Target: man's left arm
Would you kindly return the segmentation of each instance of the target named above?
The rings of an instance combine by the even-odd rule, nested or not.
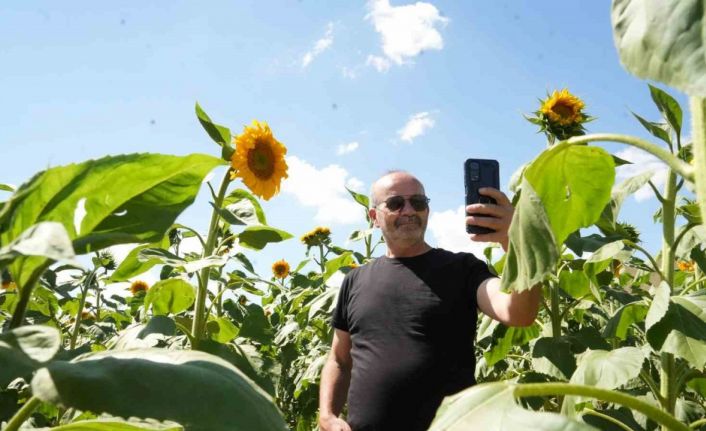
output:
[[[500,290],[501,282],[499,278],[492,277],[485,280],[480,284],[477,290],[477,300],[478,308],[486,315],[508,326],[528,326],[532,324],[537,316],[542,295],[541,286],[537,286],[519,293],[515,292],[507,293]],[[466,207],[466,212],[476,214],[465,218],[467,224],[492,228],[494,232],[486,234],[472,234],[469,239],[479,242],[495,242],[500,243],[506,253],[509,245],[508,231],[512,220],[514,209],[508,197],[499,190],[492,188],[481,188],[479,192],[495,199],[497,204],[473,204]]]

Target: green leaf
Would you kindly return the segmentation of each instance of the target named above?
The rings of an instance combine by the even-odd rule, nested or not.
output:
[[[318,315],[322,315],[329,316],[332,312],[335,305],[340,288],[330,287],[316,297],[309,305],[308,317],[310,321]]]
[[[497,325],[493,333],[493,342],[489,349],[482,354],[486,362],[489,367],[504,359],[514,346],[523,346],[540,335],[540,326],[536,323],[528,327],[508,327],[501,324]]]
[[[0,388],[5,388],[10,382],[18,377],[28,377],[35,370],[41,367],[41,363],[47,362],[55,356],[61,345],[60,332],[54,328],[47,326],[32,325],[22,327],[0,334],[0,372]]]
[[[176,324],[174,320],[165,316],[159,315],[157,316],[153,316],[149,321],[140,331],[137,335],[137,338],[142,339],[151,334],[160,334],[166,336],[174,336],[176,332]]]
[[[282,230],[267,226],[249,226],[238,234],[238,239],[241,246],[257,250],[261,250],[269,243],[273,243],[280,242],[284,240],[292,238],[291,234]]]
[[[362,206],[367,210],[370,206],[370,204],[369,197],[351,190],[346,187],[346,190],[350,193],[354,200]]]
[[[589,285],[589,280],[583,271],[571,271],[565,270],[560,273],[559,280],[559,287],[572,297],[576,299],[582,298],[591,292]]]
[[[142,261],[147,261],[156,260],[161,263],[180,269],[187,273],[192,273],[198,271],[203,268],[216,266],[217,267],[226,265],[228,258],[224,256],[210,256],[199,260],[188,261],[166,250],[158,248],[147,248],[139,251],[138,255],[138,259]]]
[[[647,171],[632,177],[624,181],[613,190],[611,194],[611,200],[602,213],[598,225],[603,228],[609,228],[608,230],[614,230],[621,207],[626,197],[634,193],[647,184],[654,174],[654,171]]]
[[[193,431],[272,430],[287,430],[286,426],[278,410],[269,396],[236,368],[218,357],[200,351],[172,351],[161,349],[138,349],[123,351],[107,351],[84,356],[73,362],[56,361],[37,371],[31,383],[33,394],[43,401],[73,408],[124,417],[150,418],[175,421]]]
[[[246,306],[247,311],[238,335],[241,337],[247,338],[265,345],[270,345],[274,336],[273,330],[266,315],[265,317],[263,308],[256,304],[252,303]]]
[[[195,105],[195,112],[200,123],[212,140],[222,147],[222,156],[223,160],[229,161],[234,151],[234,149],[231,144],[231,131],[226,127],[213,123],[206,113],[197,102]]]
[[[645,324],[647,340],[655,351],[659,351],[671,353],[686,360],[696,368],[702,368],[706,362],[706,323],[701,316],[703,312],[698,307],[700,302],[690,303],[688,299],[670,300],[669,293],[669,286],[663,281],[658,288],[653,301],[648,311]],[[699,315],[694,314],[690,309],[695,308],[699,311]]]
[[[15,190],[16,189],[12,186],[8,184],[4,184],[0,183],[0,191],[5,191],[14,192]]]
[[[133,420],[127,421],[115,418],[103,419],[87,420],[75,422],[69,424],[51,428],[49,431],[138,431],[142,430],[149,431],[184,431],[183,427],[177,424],[164,424]]]
[[[706,36],[703,19],[703,3],[699,0],[613,0],[611,16],[614,40],[622,64],[631,73],[641,78],[658,81],[680,90],[692,96],[706,97],[706,56],[704,52],[704,41]]]
[[[257,198],[248,191],[241,189],[235,189],[224,200],[222,206],[222,210],[230,216],[226,219],[230,224],[239,225],[267,225],[265,214]]]
[[[648,309],[646,305],[640,302],[635,302],[622,307],[616,312],[614,316],[609,319],[603,332],[603,336],[607,338],[617,337],[622,340],[626,340],[628,329],[635,323],[643,322],[646,317]]]
[[[0,265],[4,266],[10,263],[20,256],[38,256],[57,261],[64,261],[80,267],[80,264],[76,261],[74,252],[71,241],[62,223],[45,221],[32,226],[23,232],[7,246],[0,249]]]
[[[325,265],[325,272],[323,276],[324,281],[328,280],[329,278],[341,268],[349,265],[355,262],[352,252],[345,252],[337,257],[333,259],[328,260]]]
[[[139,259],[139,253],[143,250],[153,248],[165,248],[169,247],[169,240],[166,235],[161,241],[138,246],[132,249],[112,274],[109,280],[113,282],[127,281],[131,278],[141,274],[147,271],[160,262],[160,259],[151,259],[144,261]]]
[[[17,190],[0,212],[0,243],[9,244],[30,226],[42,221],[53,221],[62,223],[72,241],[76,254],[82,254],[118,244],[156,242],[161,240],[178,215],[193,202],[200,188],[203,177],[222,161],[211,156],[196,154],[185,156],[173,156],[157,154],[132,154],[107,157],[49,169],[36,175]],[[20,258],[9,268],[20,286],[32,276],[33,271],[47,264],[47,259]],[[83,207],[86,216],[74,223],[74,215],[81,215]]]
[[[227,343],[233,340],[238,334],[239,330],[227,317],[213,317],[208,323],[208,328],[211,339],[220,343]]]
[[[529,289],[536,284],[542,281],[546,275],[552,271],[559,257],[556,241],[549,224],[542,203],[527,180],[523,178],[521,187],[523,191],[517,204],[509,231],[509,249],[501,278],[503,290],[512,290],[520,292]]]
[[[156,283],[148,290],[144,303],[145,310],[152,306],[153,313],[156,315],[177,314],[189,308],[195,302],[195,296],[194,287],[184,279],[172,278],[166,280],[162,280]]]
[[[596,147],[563,143],[546,150],[534,160],[524,175],[541,201],[546,213],[557,244],[562,244],[569,234],[582,227],[591,226],[597,221],[610,198],[615,176],[615,168],[611,156],[604,149]]]
[[[641,123],[644,128],[654,136],[668,144],[672,145],[671,139],[669,134],[667,130],[665,130],[666,125],[649,121],[643,118],[637,114],[633,112],[632,115]]]
[[[645,360],[645,353],[638,347],[623,347],[611,351],[599,350],[589,350],[579,356],[577,368],[571,377],[569,383],[607,389],[614,389],[622,386],[638,376]],[[575,404],[589,400],[585,397],[567,396],[562,407],[562,413],[567,414],[572,418],[575,414]]]
[[[439,431],[443,430],[454,431],[476,430],[491,431],[597,431],[593,427],[557,414],[527,411],[518,405],[514,396],[515,385],[505,382],[496,382],[477,385],[445,399],[437,414],[431,426],[430,431]]]
[[[561,379],[569,379],[576,368],[576,360],[572,351],[572,344],[568,339],[564,338],[543,337],[538,339],[533,346],[532,353],[533,360],[532,362],[534,370]]]
[[[683,115],[682,110],[678,102],[670,95],[664,91],[654,86],[648,84],[652,98],[659,110],[665,120],[675,132],[678,138],[680,136],[682,124],[682,117]]]

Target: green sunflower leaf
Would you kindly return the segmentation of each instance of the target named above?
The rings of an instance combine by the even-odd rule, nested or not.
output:
[[[261,250],[269,243],[280,242],[292,238],[291,234],[282,230],[267,226],[249,226],[238,234],[238,240],[240,245],[249,248],[257,250]]]

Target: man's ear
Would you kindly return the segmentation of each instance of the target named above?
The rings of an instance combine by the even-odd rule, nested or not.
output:
[[[369,218],[373,221],[373,226],[375,227],[379,227],[376,217],[376,209],[374,208],[369,208],[368,213]]]

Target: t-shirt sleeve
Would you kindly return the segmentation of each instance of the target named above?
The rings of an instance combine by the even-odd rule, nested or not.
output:
[[[469,253],[466,264],[469,268],[468,289],[475,303],[476,293],[481,283],[489,278],[497,278],[497,276],[489,269],[487,264],[473,255]]]
[[[332,326],[337,329],[349,332],[348,311],[348,300],[351,281],[350,280],[350,273],[347,274],[342,283],[338,296],[337,303],[332,316]]]

